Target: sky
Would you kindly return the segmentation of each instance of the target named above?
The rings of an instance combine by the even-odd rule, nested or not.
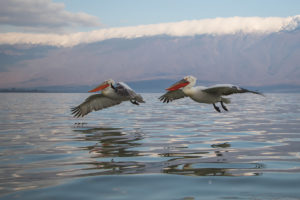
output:
[[[245,17],[286,17],[300,14],[300,0],[208,0],[184,0],[153,0],[149,1],[141,0],[88,0],[84,1],[80,0],[17,0],[0,0],[0,32],[54,32],[58,33],[65,32],[75,32],[88,31],[105,28],[131,26],[155,24],[188,20],[196,20],[220,17],[232,17],[236,16]]]
[[[234,34],[239,32],[250,33],[256,32],[261,33],[277,32],[282,30],[294,28],[300,23],[300,1],[294,0],[265,0],[261,1],[257,0],[212,0],[208,1],[194,0],[153,0],[149,1],[133,0],[109,0],[105,1],[101,0],[89,0],[85,1],[75,0],[2,0],[0,3],[0,44],[8,44],[12,45],[21,43],[30,44],[35,44],[70,47],[82,43],[90,43],[115,38],[135,38],[159,35],[180,36],[190,36],[200,34]]]
[[[129,39],[164,35],[177,37],[201,35],[224,35],[241,33],[248,34],[267,34],[298,29],[300,25],[300,0],[294,0],[183,0],[86,0],[0,0],[0,45],[8,45],[15,46],[20,44],[41,45],[47,45],[57,47],[73,47],[80,44],[87,44],[117,38]],[[16,51],[0,48],[0,83],[0,87],[6,87],[14,84],[13,79],[20,84],[26,83],[26,78],[32,80],[40,80],[39,84],[43,85],[43,80],[51,79],[48,77],[34,77],[34,73],[30,70],[47,72],[51,69],[42,69],[39,63],[51,66],[55,61],[48,59],[56,53],[41,52],[40,54],[32,53],[29,47],[28,50]],[[68,59],[60,54],[61,59]],[[57,74],[56,70],[50,73]]]
[[[109,27],[132,26],[146,24],[151,24],[189,20],[210,18],[223,17],[231,17],[235,16],[250,17],[256,16],[263,17],[271,17],[269,16],[284,17],[298,15],[300,10],[300,1],[296,0],[215,0],[153,0],[149,1],[143,0],[105,0],[90,0],[85,3],[79,0],[56,1],[58,2],[62,2],[66,5],[66,9],[72,12],[86,12],[94,16],[97,16],[105,27]]]

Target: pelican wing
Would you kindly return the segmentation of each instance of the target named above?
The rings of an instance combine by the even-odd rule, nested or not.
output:
[[[180,88],[179,90],[169,91],[165,93],[165,94],[160,97],[159,96],[159,100],[163,102],[164,103],[168,103],[174,100],[175,100],[186,97],[188,95],[185,95],[183,91]]]
[[[125,96],[129,98],[131,100],[135,100],[141,103],[145,103],[145,102],[140,94],[138,94],[131,88],[126,84],[124,82],[120,82],[116,84],[116,88],[115,86],[114,88],[117,94],[121,96]]]
[[[92,95],[89,97],[82,103],[78,106],[73,108],[71,108],[72,113],[74,116],[75,117],[82,117],[86,115],[94,110],[95,111],[110,107],[116,105],[120,104],[122,101],[115,100],[104,96],[103,94],[94,94],[96,95]]]
[[[126,84],[122,82],[118,82],[116,85],[115,90],[118,95],[123,96],[127,96],[131,98],[134,98],[137,94]]]
[[[239,87],[234,85],[226,84],[218,84],[220,85],[215,85],[202,90],[203,91],[211,94],[220,95],[229,95],[239,93],[252,93],[256,94],[263,95],[263,94],[256,91],[253,91]]]

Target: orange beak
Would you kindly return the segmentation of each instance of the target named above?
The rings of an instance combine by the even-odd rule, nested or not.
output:
[[[186,86],[186,84],[187,86],[190,82],[184,79],[183,79],[179,81],[174,84],[168,88],[165,89],[169,91],[174,91]]]
[[[104,89],[110,86],[108,83],[105,82],[101,84],[95,88],[87,92],[96,92]]]

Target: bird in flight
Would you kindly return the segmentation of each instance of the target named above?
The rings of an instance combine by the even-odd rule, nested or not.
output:
[[[228,111],[227,107],[223,104],[229,104],[231,99],[223,97],[229,95],[239,93],[250,93],[262,95],[264,94],[254,91],[253,91],[229,84],[220,84],[209,87],[199,86],[195,86],[196,82],[196,78],[192,76],[186,76],[181,80],[177,82],[168,88],[166,93],[158,99],[164,103],[168,103],[174,100],[181,99],[179,98],[189,97],[196,102],[201,103],[212,104],[214,108],[217,112],[221,112],[220,108],[215,104],[220,102],[221,107],[226,111]]]
[[[79,105],[75,107],[71,108],[72,115],[75,117],[82,117],[93,111],[97,111],[106,108],[114,106],[119,104],[123,102],[124,101],[130,101],[132,104],[139,105],[139,103],[145,103],[145,102],[140,94],[138,94],[126,84],[122,82],[115,83],[115,81],[111,79],[105,81],[101,84],[88,92],[92,92],[103,91],[99,94],[95,94],[88,97],[84,102]]]

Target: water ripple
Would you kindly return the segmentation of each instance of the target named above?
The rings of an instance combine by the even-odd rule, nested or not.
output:
[[[230,111],[225,113],[216,113],[212,106],[197,104],[188,99],[184,99],[164,105],[156,99],[161,94],[144,94],[147,103],[138,107],[123,105],[92,113],[83,119],[75,119],[70,116],[69,109],[85,98],[87,94],[0,94],[0,124],[0,158],[1,162],[0,169],[1,178],[0,185],[0,190],[2,194],[54,185],[62,181],[80,177],[88,177],[127,174],[164,174],[202,177],[207,176],[237,176],[241,177],[258,176],[268,173],[293,173],[300,178],[300,117],[299,94],[286,95],[282,94],[267,94],[267,98],[258,97],[251,95],[237,95],[233,97],[233,103],[228,106]]]

